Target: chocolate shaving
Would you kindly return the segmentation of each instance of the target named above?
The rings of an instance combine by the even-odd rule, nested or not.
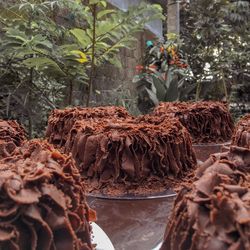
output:
[[[85,187],[82,181],[78,171],[70,157],[61,154],[50,145],[41,141],[36,140],[27,142],[13,152],[12,156],[0,160],[0,249],[34,250],[38,249],[45,250],[51,250],[55,249],[66,250],[88,250],[93,249],[91,244],[90,233],[89,214],[90,210],[86,202],[84,191]]]
[[[0,120],[0,159],[10,156],[13,151],[24,142],[25,138],[25,132],[23,128],[15,121],[8,121]]]
[[[242,147],[244,147],[250,149],[250,114],[249,114],[245,116],[237,123],[235,130],[232,140],[232,144],[235,145]]]
[[[130,118],[130,116],[125,108],[112,106],[108,106],[106,107],[82,108],[79,107],[69,108],[62,110],[57,109],[52,111],[48,121],[48,125],[46,133],[46,137],[48,137],[49,142],[55,145],[63,146],[66,142],[68,134],[74,125],[76,121],[83,120],[87,119],[87,120],[103,118],[108,118],[109,117],[113,119],[123,119]]]
[[[181,123],[185,126],[191,135],[194,143],[207,143],[214,142],[212,143],[226,142],[231,139],[234,127],[233,121],[226,104],[219,102],[205,102],[197,102],[193,103],[181,102],[174,102],[160,103],[155,109],[151,115],[157,117],[162,116],[166,116],[175,117],[179,119]]]
[[[71,131],[65,146],[65,153],[71,153],[77,164],[82,175],[92,186],[90,191],[122,183],[129,187],[133,184],[139,185],[144,181],[150,183],[150,180],[155,179],[160,182],[164,183],[166,177],[172,176],[178,178],[183,176],[196,165],[196,160],[191,141],[190,135],[177,119],[171,118],[165,118],[161,125],[157,125],[131,120],[126,121],[109,119],[94,120],[84,120],[76,122]]]
[[[172,215],[166,229],[163,244],[160,250],[219,250],[223,249],[238,250],[246,250],[250,249],[250,187],[249,183],[250,177],[250,150],[247,149],[243,150],[239,147],[231,147],[227,154],[224,153],[208,160],[198,171],[197,179],[192,186],[183,188],[177,197]]]

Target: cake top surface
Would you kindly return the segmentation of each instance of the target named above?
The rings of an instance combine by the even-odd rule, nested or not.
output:
[[[111,116],[126,117],[130,115],[124,107],[108,106],[104,106],[102,107],[89,107],[91,108],[83,107],[77,107],[62,109],[57,109],[53,110],[50,117],[53,118],[53,116],[68,116],[69,119],[70,117],[70,115],[75,116],[75,115],[87,117],[100,117]]]
[[[130,135],[135,134],[144,133],[148,135],[157,134],[161,134],[163,135],[168,134],[179,135],[182,130],[186,131],[185,127],[180,123],[178,119],[166,117],[167,118],[156,118],[153,120],[160,120],[158,125],[150,123],[141,121],[140,122],[133,120],[126,120],[108,119],[104,118],[100,120],[99,119],[85,120],[81,120],[76,122],[71,132],[74,133],[74,130],[79,130],[83,129],[85,132],[90,131],[95,134],[105,133],[109,133],[113,131],[117,131],[120,136],[125,135]]]
[[[174,102],[160,103],[158,107],[157,106],[151,116],[166,116],[175,117],[179,119],[181,123],[185,126],[191,135],[194,143],[217,143],[226,142],[230,140],[233,132],[234,126],[233,120],[226,104],[221,102],[203,101],[205,102]]]
[[[203,110],[207,110],[207,113],[210,109],[210,111],[219,109],[223,111],[224,112],[228,112],[227,104],[222,102],[216,101],[201,101],[197,102],[163,102],[161,103],[155,108],[154,113],[159,113],[163,112],[172,113],[182,113],[199,112]]]

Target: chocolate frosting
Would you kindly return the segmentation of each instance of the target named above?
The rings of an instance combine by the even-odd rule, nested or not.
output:
[[[25,132],[23,128],[15,121],[10,121],[0,120],[0,159],[10,156],[10,155],[15,149],[17,147],[21,145],[25,139]]]
[[[25,142],[22,147],[16,149],[10,157],[0,160],[0,249],[31,250],[53,250],[57,249],[64,250],[88,250],[92,249],[90,235],[89,215],[90,211],[85,201],[84,188],[78,171],[70,158],[61,154],[48,144],[40,141]]]
[[[100,118],[110,117],[114,119],[122,119],[129,118],[130,116],[125,108],[112,106],[108,106],[106,107],[82,108],[79,107],[69,108],[62,110],[57,109],[52,111],[48,121],[48,125],[46,133],[46,137],[48,138],[49,142],[55,145],[64,146],[67,139],[67,137],[75,122],[81,120],[86,119],[90,120]]]
[[[165,122],[158,126],[152,124],[134,121],[135,120],[126,121],[107,119],[87,121],[83,120],[75,123],[65,146],[65,153],[71,153],[84,177],[94,183],[96,183],[99,188],[116,183],[139,183],[152,177],[163,180],[165,176],[171,176],[178,177],[182,176],[196,165],[196,159],[192,147],[190,135],[177,119],[171,118],[165,118]]]
[[[235,145],[242,147],[246,147],[246,148],[250,149],[250,114],[249,114],[245,116],[237,123],[235,130],[232,140],[232,144]]]
[[[175,117],[179,118],[180,122],[185,126],[190,133],[192,137],[194,143],[214,143],[225,142],[231,139],[232,134],[234,126],[232,118],[227,107],[225,103],[217,102],[211,102],[207,101],[205,102],[197,102],[193,103],[183,102],[172,102],[160,103],[155,109],[152,114],[154,116],[168,116]]]
[[[197,179],[192,186],[183,188],[176,198],[174,209],[166,229],[164,240],[161,250],[246,250],[250,249],[250,150],[245,148],[235,147],[231,147],[229,152],[215,155],[205,162],[197,172]]]

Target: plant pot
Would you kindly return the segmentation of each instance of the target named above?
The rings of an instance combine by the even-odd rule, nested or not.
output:
[[[226,150],[226,149],[230,144],[230,142],[226,142],[224,143],[218,144],[214,143],[200,144],[193,144],[193,148],[194,150],[198,161],[202,161],[203,162],[207,160],[211,154],[222,152]]]
[[[127,196],[114,198],[98,196],[92,197],[88,196],[88,203],[92,209],[95,209],[97,213],[97,223],[106,233],[114,245],[115,249],[124,250],[129,250],[134,249],[139,250],[152,249],[162,241],[167,221],[167,219],[171,212],[176,194],[170,191],[152,196]]]

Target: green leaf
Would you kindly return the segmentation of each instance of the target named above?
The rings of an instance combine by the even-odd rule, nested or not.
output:
[[[179,94],[178,87],[178,78],[175,76],[174,76],[170,83],[169,87],[166,93],[165,100],[166,101],[170,102],[173,101],[177,101],[178,99]]]
[[[105,9],[107,6],[107,2],[103,0],[102,0],[98,3],[101,4]]]
[[[86,48],[87,46],[91,44],[91,40],[90,38],[87,34],[85,30],[76,28],[75,29],[71,29],[70,32],[77,40],[79,44],[80,44],[82,48]]]
[[[165,95],[166,91],[166,87],[164,85],[164,81],[158,77],[156,77],[156,76],[152,74],[152,77],[154,85],[156,89],[157,98],[160,100],[164,100]]]
[[[61,69],[57,63],[51,59],[46,57],[33,57],[35,58],[30,58],[23,61],[24,65],[25,65],[30,68],[34,68],[39,71],[50,71],[51,69],[59,74],[63,76],[65,76],[65,74]]]
[[[158,105],[159,102],[157,98],[156,93],[155,93],[151,90],[147,88],[145,88],[146,91],[148,95],[148,98],[153,102],[155,106]]]
[[[109,14],[116,12],[117,11],[110,9],[106,9],[108,10],[103,10],[99,12],[98,11],[97,18],[98,19],[100,19]]]
[[[96,4],[97,4],[101,1],[99,0],[89,0],[89,4],[93,5]]]
[[[110,58],[109,62],[115,66],[121,69],[122,68],[122,64],[120,60],[115,56],[116,57]]]

